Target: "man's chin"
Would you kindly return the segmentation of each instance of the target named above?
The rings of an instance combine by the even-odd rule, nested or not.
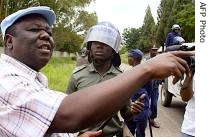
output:
[[[94,59],[94,62],[98,63],[102,64],[100,63],[104,64],[107,60],[103,59],[96,58],[98,59]]]

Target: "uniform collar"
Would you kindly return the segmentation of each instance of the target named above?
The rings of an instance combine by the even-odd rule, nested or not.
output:
[[[112,65],[108,71],[105,73],[107,74],[111,73],[116,74],[122,73],[122,72],[119,68],[115,67]],[[98,73],[96,69],[93,64],[94,63],[90,63],[88,66],[88,71],[91,72],[97,72]]]

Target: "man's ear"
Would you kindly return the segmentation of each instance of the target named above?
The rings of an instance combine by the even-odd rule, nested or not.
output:
[[[13,47],[13,36],[9,34],[6,34],[5,37],[5,48],[12,49]]]

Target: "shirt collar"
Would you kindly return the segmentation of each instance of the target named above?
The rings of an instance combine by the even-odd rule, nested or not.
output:
[[[19,61],[5,54],[1,54],[1,59],[8,64],[10,64],[13,68],[14,66],[17,71],[18,69],[18,72],[27,77],[33,79],[37,78],[43,85],[47,85],[47,80],[46,76],[45,76],[40,72],[38,72],[32,69],[26,65]]]
[[[123,72],[118,68],[117,68],[112,65],[110,68],[105,74],[113,73],[114,74],[118,74]],[[88,71],[91,72],[97,72],[98,74],[98,72],[94,66],[93,63],[90,63],[88,66]]]

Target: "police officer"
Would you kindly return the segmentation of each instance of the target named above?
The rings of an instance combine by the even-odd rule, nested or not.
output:
[[[122,72],[119,68],[121,61],[118,51],[120,46],[121,38],[120,34],[117,28],[112,24],[108,22],[101,22],[94,26],[91,27],[84,42],[86,44],[89,51],[89,57],[90,65],[83,65],[79,67],[75,68],[72,75],[68,86],[67,93],[69,94],[81,89],[101,82],[112,78],[122,73]],[[122,136],[122,130],[123,124],[120,120],[118,114],[116,114],[111,118],[106,121],[99,123],[95,126],[80,132],[81,133],[88,130],[96,130],[103,129],[102,136],[108,137],[117,136]],[[141,102],[137,101],[136,104],[132,105],[131,110],[129,105],[122,108],[120,112],[122,116],[125,120],[130,119],[133,115],[137,114],[141,111],[143,107]],[[118,84],[117,83],[112,84]]]
[[[134,102],[143,94],[145,94],[145,97],[143,101],[144,105],[144,109],[141,113],[134,117],[130,120],[126,122],[127,125],[133,135],[136,133],[136,137],[145,137],[145,130],[147,126],[147,120],[149,116],[149,100],[150,92],[152,89],[152,82],[150,81],[143,86],[143,87],[138,89],[135,94],[134,94],[131,99],[133,103]],[[137,49],[133,49],[129,51],[128,56],[128,64],[132,66],[133,67],[141,63],[141,61],[143,57],[143,52],[141,50]]]
[[[167,37],[166,38],[165,44],[166,48],[172,46],[172,45],[176,45],[179,44],[184,43],[184,40],[181,36],[180,30],[181,30],[180,26],[178,24],[174,24],[171,29],[172,31],[168,33]]]
[[[151,110],[150,118],[150,122],[151,126],[156,127],[154,128],[158,128],[160,127],[159,123],[154,120],[157,118],[157,113],[158,101],[159,93],[158,89],[159,85],[161,82],[160,80],[151,80],[152,84],[152,87],[150,93],[150,112]],[[158,49],[154,44],[153,46],[150,50],[150,56],[151,57],[147,58],[147,60],[154,57],[158,54]]]

